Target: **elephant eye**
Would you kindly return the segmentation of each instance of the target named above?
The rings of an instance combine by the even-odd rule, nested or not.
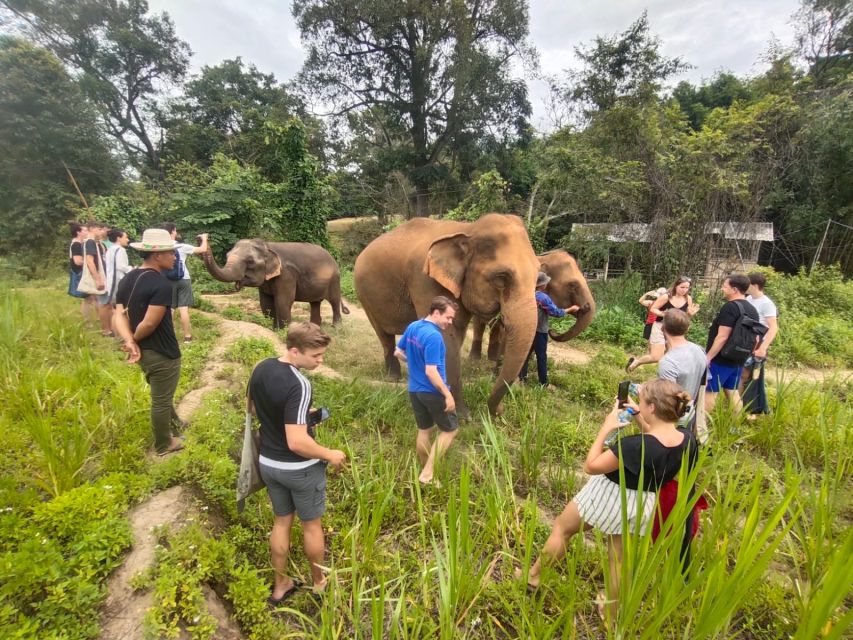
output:
[[[489,281],[495,286],[502,289],[508,287],[512,281],[512,272],[505,270],[504,270],[494,272],[489,275]]]

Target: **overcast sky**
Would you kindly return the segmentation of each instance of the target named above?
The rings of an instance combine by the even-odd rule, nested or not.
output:
[[[766,68],[759,60],[773,38],[788,46],[793,40],[792,15],[799,5],[799,0],[587,0],[581,3],[562,0],[530,0],[530,38],[539,52],[541,72],[557,75],[574,64],[573,47],[590,42],[595,36],[622,32],[647,9],[651,31],[662,39],[664,54],[671,57],[680,56],[695,67],[680,77],[696,83],[720,70],[729,70],[739,75],[752,75]],[[153,12],[167,11],[175,22],[178,34],[193,50],[193,70],[238,56],[281,81],[291,80],[300,68],[304,57],[298,31],[286,0],[148,0]],[[547,128],[545,84],[531,79],[529,83],[535,126]]]

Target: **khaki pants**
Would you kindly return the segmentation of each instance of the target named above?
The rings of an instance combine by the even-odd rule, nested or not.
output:
[[[155,447],[158,452],[164,452],[170,445],[174,426],[176,430],[181,423],[173,404],[174,395],[180,378],[181,359],[172,359],[156,351],[143,349],[139,363],[151,390],[151,411],[150,416],[155,443]]]

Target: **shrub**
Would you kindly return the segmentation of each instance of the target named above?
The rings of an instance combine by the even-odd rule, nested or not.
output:
[[[247,365],[253,365],[263,359],[277,356],[277,351],[271,340],[266,338],[244,337],[235,341],[228,350],[225,355],[228,360]]]

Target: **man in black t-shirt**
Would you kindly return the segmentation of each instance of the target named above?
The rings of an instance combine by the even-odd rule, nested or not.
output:
[[[705,409],[708,414],[713,410],[718,393],[722,389],[735,411],[740,411],[742,407],[741,397],[738,391],[743,364],[726,359],[720,353],[730,336],[733,328],[741,314],[741,305],[745,314],[757,322],[759,318],[758,312],[744,297],[750,285],[749,279],[745,274],[735,273],[726,277],[721,286],[721,290],[727,302],[723,306],[713,322],[709,331],[706,350],[709,367],[705,399]]]
[[[181,371],[181,353],[175,336],[170,309],[172,294],[172,284],[161,274],[174,265],[174,242],[166,231],[159,229],[147,229],[143,234],[141,242],[129,244],[143,257],[142,267],[130,272],[120,283],[116,293],[115,326],[129,353],[128,363],[139,362],[151,390],[151,421],[157,453],[163,455],[181,450],[184,445],[178,434],[182,424],[175,410],[173,402]]]
[[[261,424],[259,468],[273,506],[275,519],[270,538],[271,561],[274,571],[274,585],[268,602],[275,607],[302,586],[287,574],[287,568],[291,529],[295,515],[299,516],[303,530],[304,552],[310,563],[314,590],[321,593],[327,583],[321,569],[325,548],[321,517],[325,511],[326,464],[339,468],[346,459],[344,452],[323,447],[315,441],[314,424],[318,421],[311,410],[312,396],[311,383],[300,373],[300,369],[311,370],[320,365],[331,338],[317,325],[306,322],[290,324],[286,340],[287,353],[281,357],[264,360],[255,367],[249,382],[248,409],[256,414]]]

